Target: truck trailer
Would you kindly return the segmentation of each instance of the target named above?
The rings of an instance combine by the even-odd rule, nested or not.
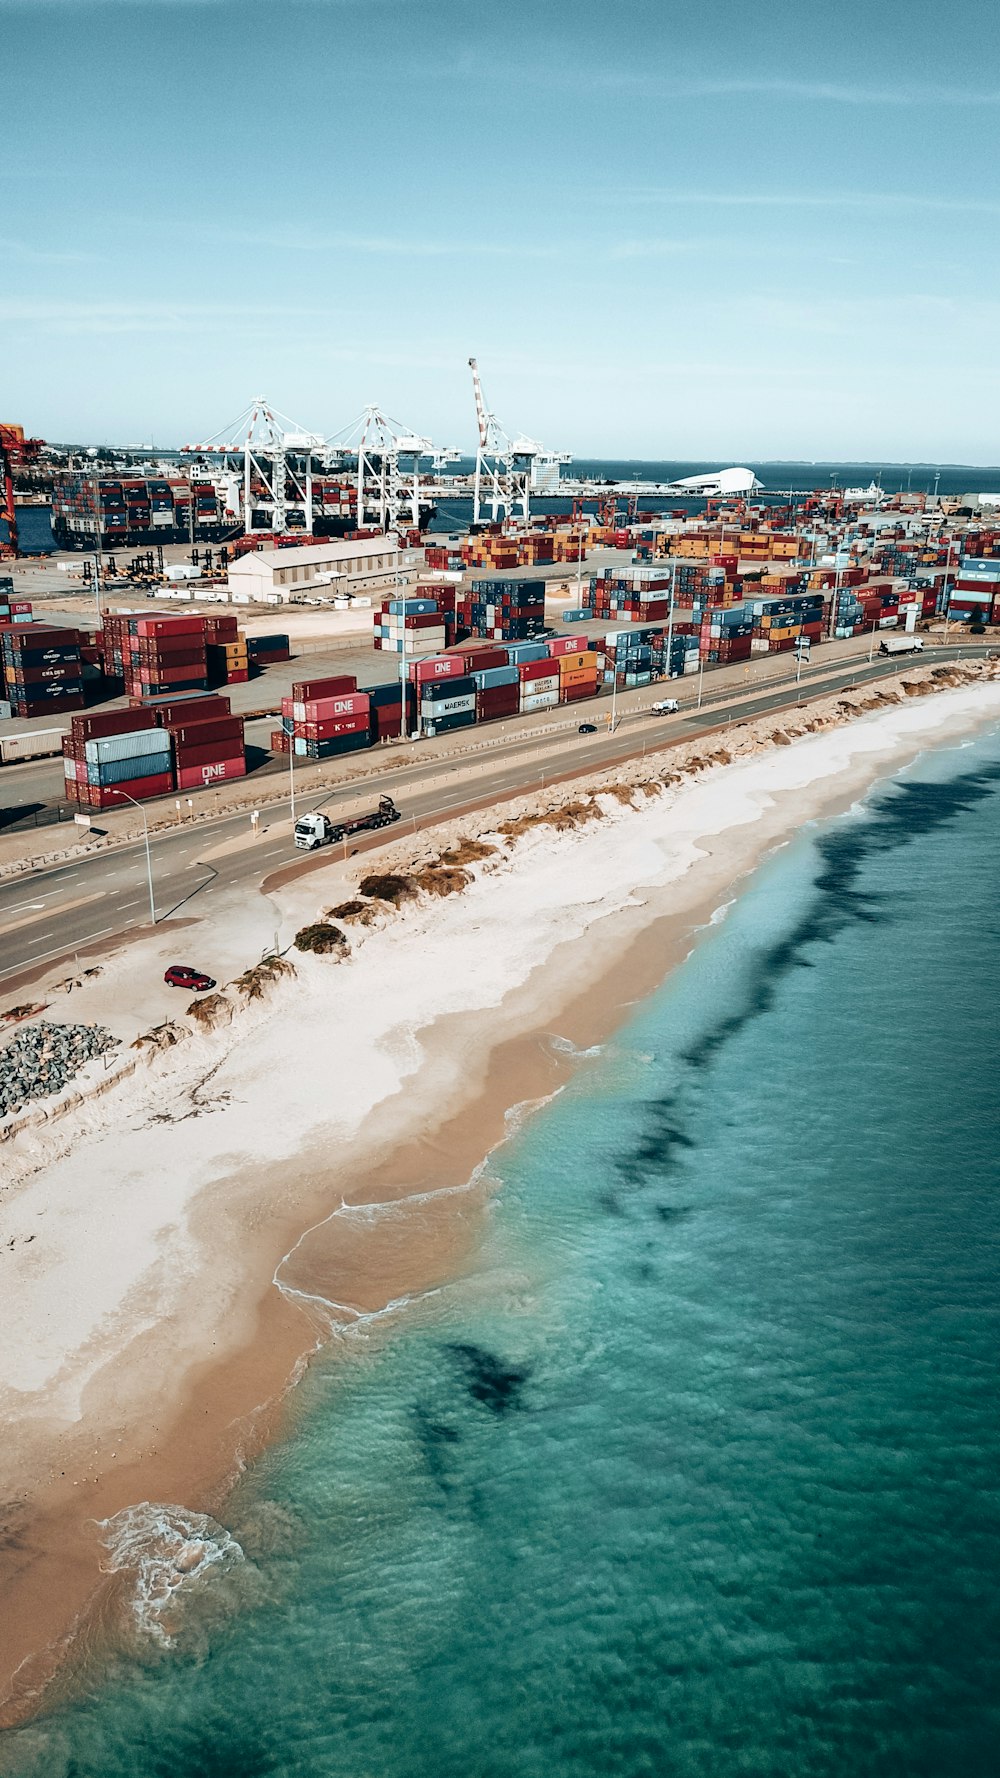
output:
[[[879,654],[885,656],[903,655],[923,651],[924,645],[923,639],[910,634],[906,634],[882,639],[879,646]]]
[[[310,812],[296,821],[294,831],[296,848],[310,850],[343,840],[354,835],[388,826],[401,819],[401,813],[396,807],[391,797],[383,796],[375,809],[361,815],[339,821],[320,811]]]

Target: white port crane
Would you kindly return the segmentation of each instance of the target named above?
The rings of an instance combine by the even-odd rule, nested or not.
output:
[[[330,443],[343,455],[356,456],[357,522],[360,528],[370,521],[387,534],[398,533],[402,515],[408,505],[411,523],[416,529],[420,524],[421,461],[428,458],[434,471],[460,459],[460,452],[448,447],[437,447],[428,439],[385,414],[377,404],[370,404],[361,416]]]
[[[313,524],[312,457],[327,450],[323,436],[310,432],[271,407],[263,397],[257,397],[237,418],[206,441],[180,447],[187,454],[225,459],[241,456],[243,461],[242,488],[238,494],[235,476],[229,498],[239,501],[245,533],[252,533],[254,510],[261,506],[271,508],[271,531],[279,536],[287,531],[290,499],[303,507],[305,532],[311,533]],[[255,476],[263,488],[263,495],[255,494]]]
[[[514,439],[509,437],[495,415],[486,405],[476,358],[471,356],[468,361],[472,376],[478,426],[478,444],[475,467],[473,523],[484,523],[484,512],[489,509],[490,522],[511,521],[519,506],[524,523],[528,522],[531,491],[553,492],[557,491],[560,465],[571,461],[570,454],[547,452],[538,442],[521,435]]]

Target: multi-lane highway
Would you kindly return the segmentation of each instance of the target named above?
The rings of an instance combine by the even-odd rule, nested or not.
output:
[[[464,808],[489,805],[561,776],[602,768],[667,742],[692,738],[732,721],[795,705],[796,686],[787,683],[748,693],[732,692],[697,709],[689,703],[676,718],[656,718],[643,711],[629,713],[612,735],[606,727],[587,737],[572,731],[512,740],[485,757],[448,764],[429,755],[388,769],[364,786],[351,785],[316,794],[307,805],[334,809],[392,793],[409,823],[423,828]],[[19,876],[0,886],[0,978],[10,986],[55,958],[109,942],[115,935],[149,925],[150,915],[145,850],[141,840]],[[288,799],[266,807],[255,838],[246,812],[158,833],[150,841],[157,924],[207,916],[235,889],[253,893],[267,876],[308,857],[294,851]],[[897,674],[914,663],[877,657],[837,663],[800,689],[805,700]],[[967,647],[925,650],[923,664],[970,655]],[[364,849],[386,844],[406,830],[398,826],[365,839]],[[330,860],[329,850],[315,857]]]

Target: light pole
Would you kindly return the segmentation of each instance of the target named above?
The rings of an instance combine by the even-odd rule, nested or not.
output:
[[[294,762],[295,754],[294,743],[295,739],[294,734],[288,737],[289,741],[290,804],[290,817],[294,827],[295,820]]]
[[[700,657],[699,662],[697,708],[700,709],[702,705],[705,661],[705,655],[699,646]]]
[[[143,823],[151,922],[152,927],[156,925],[156,920],[148,824],[142,804],[130,796],[119,787],[115,787],[114,793],[128,801],[139,810]]]
[[[672,644],[674,620],[675,593],[676,583],[676,559],[673,559],[671,569],[670,599],[668,617],[667,646],[667,679],[671,678],[672,662]]]
[[[870,665],[873,660],[875,638],[878,620],[877,618],[872,620],[872,628],[870,644],[868,655],[868,661]]]
[[[95,598],[98,630],[102,628],[101,599],[101,511],[99,477],[98,469],[95,462],[92,480],[93,484],[95,511],[95,547],[94,570]]]

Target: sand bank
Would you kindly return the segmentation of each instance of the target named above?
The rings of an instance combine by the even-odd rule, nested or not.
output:
[[[254,999],[232,991],[213,1029],[179,1018],[178,1041],[63,1116],[28,1119],[4,1149],[0,1487],[7,1511],[0,1688],[18,1709],[35,1697],[80,1613],[117,1635],[134,1626],[129,1599],[153,1633],[165,1624],[135,1557],[136,1524],[162,1524],[161,1504],[221,1516],[233,1472],[286,1418],[288,1382],[319,1340],[366,1338],[459,1271],[476,1242],[484,1195],[475,1170],[513,1105],[544,1100],[565,1079],[577,1048],[607,1036],[633,998],[655,986],[758,857],[806,820],[853,801],[873,780],[930,744],[1000,717],[1000,685],[983,677],[933,696],[878,701],[857,721],[836,704],[806,717],[816,731],[794,740],[772,720],[735,728],[711,766],[674,752],[588,779],[578,797],[561,790],[504,806],[502,826],[528,818],[515,835],[492,832],[482,816],[385,849],[377,868],[410,871],[464,836],[490,845],[461,894],[414,900],[363,925],[344,923],[352,949],[346,961],[288,953],[296,967]],[[362,871],[332,864],[274,896],[268,914],[282,945],[319,912],[351,897]],[[72,1014],[113,1022],[115,970],[84,986]],[[125,967],[132,985],[162,972],[162,935],[130,949]],[[95,1591],[109,1559],[99,1522],[125,1526],[117,1571]],[[536,819],[575,801],[576,813],[547,826]],[[365,1205],[399,1203],[397,1216],[366,1216]]]

